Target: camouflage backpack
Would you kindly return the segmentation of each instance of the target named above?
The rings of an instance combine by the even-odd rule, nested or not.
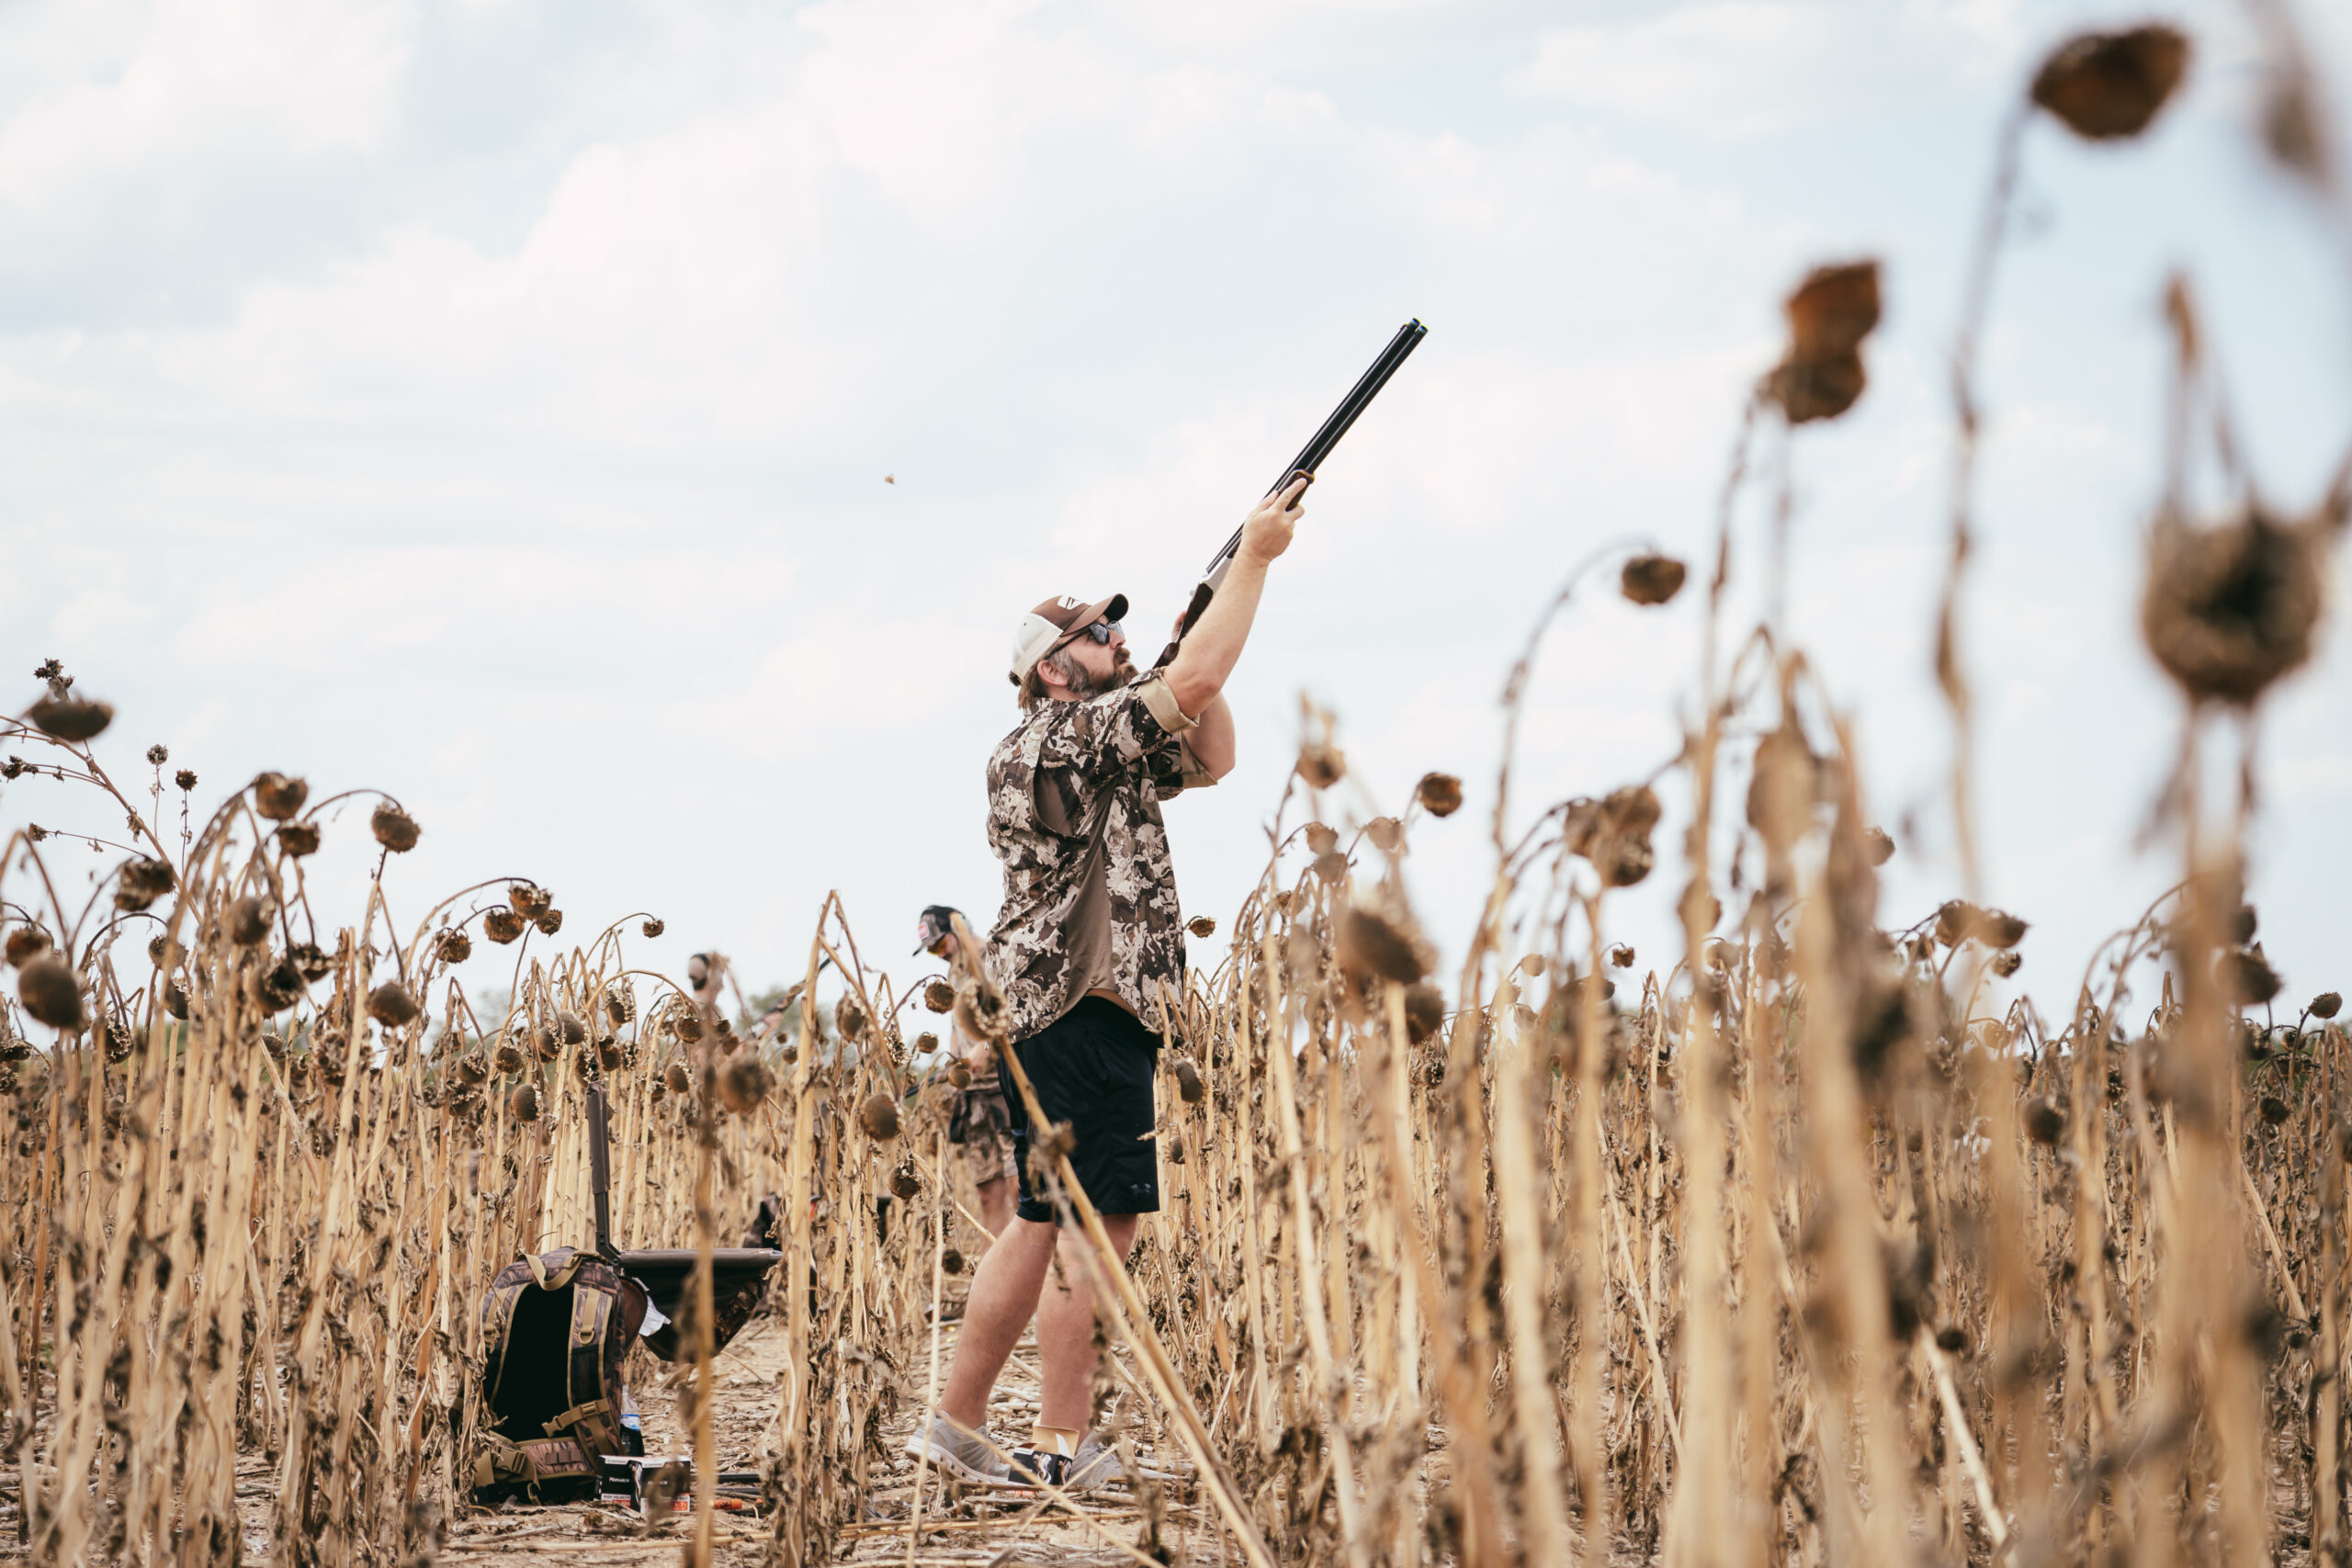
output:
[[[540,1257],[526,1255],[499,1271],[483,1303],[485,1433],[473,1472],[476,1489],[536,1488],[543,1482],[594,1476],[597,1456],[643,1451],[640,1438],[622,1425],[623,1361],[647,1314],[646,1287],[594,1255],[565,1247]],[[576,1446],[580,1457],[575,1466],[566,1442]]]

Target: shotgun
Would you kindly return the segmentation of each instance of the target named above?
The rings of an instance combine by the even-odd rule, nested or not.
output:
[[[1415,318],[1403,326],[1266,494],[1271,496],[1302,475],[1311,482],[1321,464],[1427,333],[1427,328]],[[1176,635],[1155,661],[1154,669],[1165,668],[1175,657],[1183,637],[1196,625],[1224,581],[1244,534],[1238,527],[1212,559],[1196,586]]]

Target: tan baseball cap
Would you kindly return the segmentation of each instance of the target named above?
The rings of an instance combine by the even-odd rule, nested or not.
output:
[[[1044,602],[1022,617],[1013,642],[1010,679],[1017,686],[1037,662],[1067,644],[1097,620],[1123,621],[1129,604],[1125,594],[1114,594],[1104,600],[1090,604],[1070,596],[1062,596]]]

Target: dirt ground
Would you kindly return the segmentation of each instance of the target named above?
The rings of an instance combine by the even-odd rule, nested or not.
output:
[[[1034,1492],[947,1488],[933,1470],[924,1476],[921,1538],[910,1545],[917,1467],[910,1458],[876,1461],[875,1488],[865,1501],[865,1517],[843,1530],[834,1561],[974,1568],[978,1565],[1136,1563],[1140,1515],[1129,1488],[1117,1483],[1064,1505]],[[528,1564],[573,1568],[676,1562],[690,1527],[683,1513],[650,1533],[639,1515],[620,1506],[534,1506],[514,1500],[495,1509],[463,1506],[449,1522],[440,1561],[470,1568]],[[755,1470],[783,1359],[781,1324],[764,1315],[748,1325],[717,1359],[717,1446],[722,1470]],[[691,1452],[662,1364],[639,1354],[630,1362],[650,1456]],[[1008,1447],[1027,1434],[1038,1392],[1033,1343],[1025,1337],[1001,1381],[991,1409],[991,1435]],[[244,1562],[261,1568],[271,1562],[270,1515],[276,1472],[256,1452],[240,1467],[237,1492],[244,1520]],[[765,1522],[749,1515],[720,1515],[715,1562],[739,1568],[761,1562]],[[1183,1499],[1186,1487],[1168,1485],[1165,1540],[1215,1555],[1204,1510]],[[22,1562],[17,1495],[13,1485],[0,1491],[0,1563]],[[888,1437],[894,1456],[916,1425],[911,1409],[892,1425]],[[942,1370],[953,1353],[959,1325],[952,1317],[941,1329]],[[1178,1455],[1146,1454],[1152,1462],[1181,1470]]]
[[[932,1471],[924,1486],[922,1537],[913,1543],[913,1563],[968,1568],[972,1565],[1133,1563],[1138,1559],[1120,1545],[1136,1540],[1140,1517],[1130,1491],[1121,1483],[1073,1500],[1087,1519],[1034,1492],[949,1491]],[[616,1506],[530,1507],[511,1504],[500,1511],[477,1510],[452,1521],[442,1560],[472,1565],[635,1563],[670,1561],[688,1529],[683,1515],[653,1539],[641,1539],[638,1516]],[[723,1470],[752,1470],[770,1417],[782,1359],[782,1327],[764,1316],[750,1325],[718,1359],[717,1445]],[[878,1468],[864,1520],[844,1529],[834,1558],[841,1562],[908,1562],[917,1466],[901,1456]],[[1025,1337],[1000,1384],[991,1410],[991,1434],[1008,1445],[1026,1434],[1038,1397],[1034,1348]],[[657,1380],[637,1387],[649,1454],[687,1452],[692,1445],[675,1419],[676,1400]],[[759,1562],[763,1524],[748,1517],[721,1516],[717,1562],[733,1567]],[[1168,1534],[1190,1533],[1205,1549],[1201,1511],[1170,1496]],[[916,1425],[910,1411],[888,1432],[894,1455]],[[941,1326],[942,1368],[955,1348],[957,1322]],[[266,1528],[250,1539],[266,1550]]]

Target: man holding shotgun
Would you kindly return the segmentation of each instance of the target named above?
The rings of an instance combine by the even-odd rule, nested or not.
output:
[[[1308,478],[1300,474],[1260,503],[1246,519],[1223,581],[1163,668],[1137,675],[1121,623],[1127,600],[1051,599],[1021,619],[1010,670],[1024,717],[993,750],[987,768],[989,841],[1005,866],[1005,899],[985,960],[1008,1005],[1010,1041],[1048,1120],[1070,1125],[1070,1167],[1120,1252],[1130,1248],[1139,1215],[1159,1210],[1153,1083],[1161,993],[1182,994],[1184,964],[1182,919],[1159,802],[1185,788],[1216,783],[1234,763],[1233,719],[1221,694],[1248,638],[1270,565],[1291,545]],[[1058,1227],[1056,1207],[1028,1166],[1032,1127],[1008,1064],[997,1066],[1011,1109],[1021,1198],[1010,1226],[981,1260],[967,1302],[959,1342],[939,1412],[909,1450],[968,1482],[1089,1489],[1117,1476],[1120,1463],[1105,1444],[1087,1432],[1095,1314],[1085,1232]],[[987,1402],[1012,1349],[1034,1313],[1043,1385],[1035,1432],[1006,1459],[986,1435]],[[1059,1277],[1046,1288],[1057,1246]]]

